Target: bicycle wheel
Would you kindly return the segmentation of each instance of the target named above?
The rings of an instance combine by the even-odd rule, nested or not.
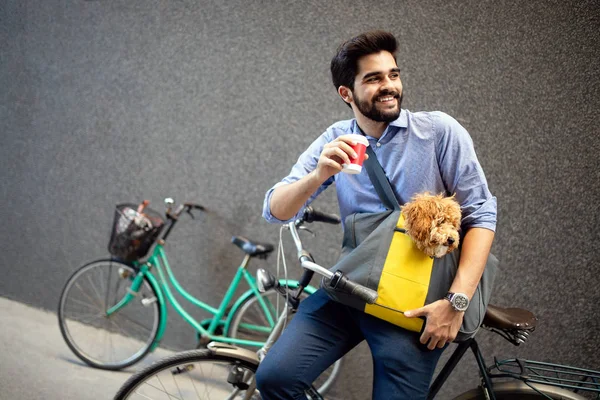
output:
[[[564,400],[585,400],[585,398],[568,390],[559,387],[542,384],[530,384],[530,386],[521,381],[516,381],[493,383],[494,393],[497,400],[537,400],[541,399]],[[455,400],[485,400],[487,397],[482,387],[477,387],[466,392],[453,399]]]
[[[218,355],[206,349],[178,353],[160,360],[129,378],[116,394],[115,400],[131,400],[142,399],[146,400],[197,399],[260,399],[258,393],[250,394],[254,389],[254,376],[257,365],[244,359],[226,355]]]
[[[249,297],[240,306],[233,317],[229,329],[228,336],[236,338],[263,342],[267,340],[271,327],[268,319],[256,296],[254,295]],[[317,378],[313,385],[321,395],[326,394],[331,388],[341,370],[342,359],[338,360]],[[279,315],[286,306],[286,299],[273,289],[261,294],[274,322],[276,323]],[[303,300],[310,295],[304,291],[299,299]],[[293,314],[288,317],[288,322],[293,318]]]
[[[108,316],[106,311],[119,302],[128,292],[131,282],[138,272],[133,267],[114,260],[98,260],[85,265],[73,273],[67,282],[61,294],[58,310],[59,326],[64,340],[76,356],[89,365],[100,369],[118,370],[137,362],[147,354],[157,334],[161,313],[156,292],[146,277],[136,295],[130,302],[118,311]]]

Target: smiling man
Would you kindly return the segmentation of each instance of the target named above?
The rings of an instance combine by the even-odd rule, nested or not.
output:
[[[467,301],[472,297],[483,272],[493,239],[496,223],[496,198],[491,195],[468,133],[456,120],[442,112],[412,112],[401,109],[403,88],[396,60],[397,42],[392,34],[381,31],[372,31],[360,35],[342,44],[331,62],[332,79],[339,96],[353,110],[354,118],[336,123],[327,129],[300,157],[288,176],[268,191],[265,197],[263,214],[268,222],[281,223],[294,219],[298,213],[326,188],[335,182],[341,218],[357,212],[378,212],[386,210],[365,172],[354,175],[340,173],[343,165],[356,156],[350,146],[353,134],[365,134],[389,180],[400,204],[408,202],[415,194],[425,192],[454,194],[462,209],[462,250],[457,274],[449,291]],[[304,399],[304,390],[329,366],[365,339],[373,355],[373,399],[426,399],[429,384],[437,362],[444,348],[455,338],[462,323],[464,312],[445,298],[418,309],[405,312],[406,317],[427,317],[422,334],[408,331],[360,311],[331,300],[323,290],[319,290],[302,303],[297,314],[261,364],[257,372],[257,383],[263,399]]]

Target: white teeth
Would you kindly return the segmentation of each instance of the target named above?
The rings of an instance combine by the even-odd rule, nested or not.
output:
[[[392,96],[388,97],[385,97],[381,98],[380,97],[378,101],[382,102],[389,101],[393,100],[395,98]]]

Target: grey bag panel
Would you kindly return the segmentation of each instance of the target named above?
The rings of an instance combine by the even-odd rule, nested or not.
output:
[[[380,213],[359,213],[349,215],[345,221],[345,228],[342,246],[342,251],[337,263],[329,270],[333,272],[341,270],[348,279],[372,289],[377,290],[381,273],[393,236],[395,227],[399,217],[400,211],[385,211]],[[329,279],[322,279],[321,286],[328,294],[334,300],[361,310],[365,310],[365,302],[355,297],[332,288],[328,287]]]
[[[462,325],[455,341],[463,341],[475,335],[484,319],[491,295],[493,285],[498,268],[499,261],[494,255],[490,253],[481,279],[471,300],[468,308],[465,312]],[[429,289],[425,303],[429,304],[445,297],[456,275],[460,258],[460,250],[456,250],[442,258],[436,258],[434,264]]]
[[[484,272],[471,301],[469,307],[465,313],[464,320],[456,340],[458,341],[465,340],[475,335],[483,322],[491,296],[496,275],[498,271],[499,260],[490,252]]]
[[[329,270],[333,272],[340,270],[350,279],[360,284],[367,286],[369,277],[373,273],[378,273],[377,281],[368,287],[376,289],[378,285],[380,273],[393,237],[395,227],[400,213],[387,211],[380,213],[353,214],[346,218],[346,227],[342,247],[342,252],[336,264]],[[373,268],[378,269],[372,272]]]

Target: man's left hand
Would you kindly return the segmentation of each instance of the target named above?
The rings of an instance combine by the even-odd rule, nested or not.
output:
[[[443,348],[446,344],[451,342],[456,338],[464,317],[464,312],[459,312],[454,309],[449,301],[442,299],[417,309],[404,312],[404,315],[409,318],[420,317],[426,317],[426,323],[425,328],[419,340],[423,345],[428,343],[427,348],[431,350],[435,349],[436,347]]]

